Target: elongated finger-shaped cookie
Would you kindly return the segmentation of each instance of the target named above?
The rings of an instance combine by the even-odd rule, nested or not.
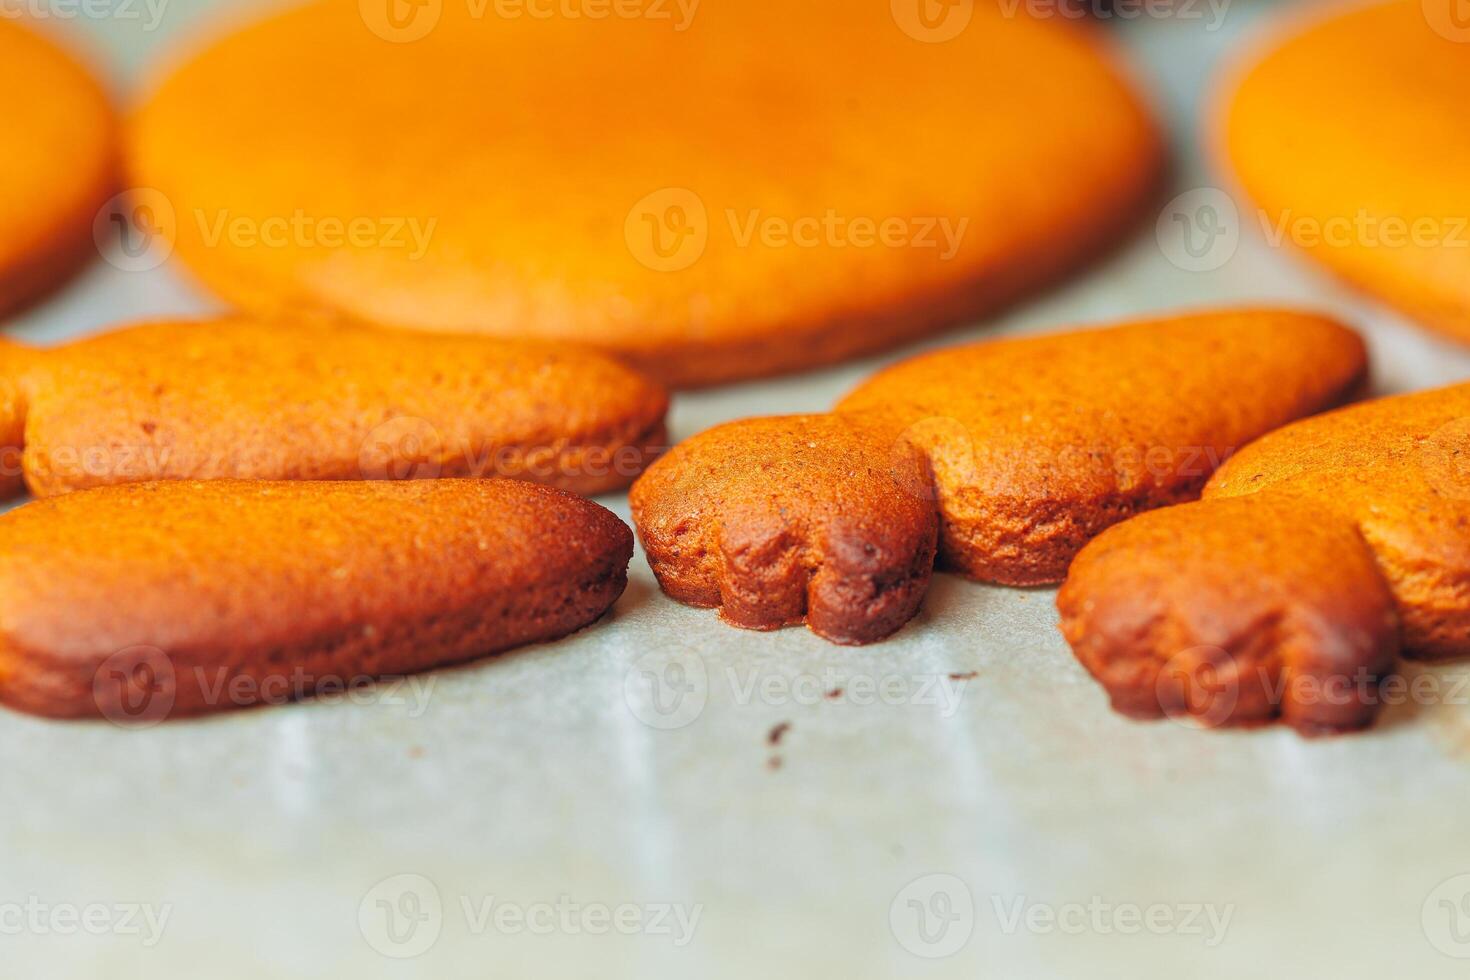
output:
[[[1344,400],[1363,383],[1366,355],[1358,336],[1331,321],[1306,314],[1264,310],[1192,315],[1096,330],[984,343],[940,351],[898,364],[862,385],[832,415],[736,422],[689,440],[653,467],[633,488],[634,516],[655,573],[671,597],[699,605],[719,605],[730,623],[769,628],[806,617],[813,629],[827,637],[855,643],[880,639],[916,611],[927,581],[922,534],[938,523],[940,565],[980,580],[1023,586],[1059,581],[1076,550],[1101,530],[1136,513],[1192,498],[1230,452],[1266,431]],[[803,591],[819,570],[831,571],[838,541],[844,554],[871,558],[867,589],[853,591],[842,616],[832,617]]]
[[[1058,598],[1064,631],[1074,650],[1123,710],[1143,716],[1178,712],[1214,725],[1269,720],[1277,716],[1305,732],[1354,728],[1371,722],[1383,702],[1379,682],[1391,669],[1397,651],[1422,659],[1470,656],[1470,418],[1470,384],[1412,395],[1382,399],[1306,420],[1272,433],[1238,453],[1209,483],[1200,502],[1132,520],[1102,535],[1079,555]],[[1206,711],[1173,702],[1152,678],[1164,663],[1199,683],[1184,651],[1203,646],[1215,650],[1207,670],[1235,678],[1221,690],[1239,706]],[[1269,697],[1245,696],[1265,689]]]
[[[34,494],[45,496],[100,485],[163,479],[374,479],[503,475],[592,494],[628,485],[664,440],[665,391],[604,355],[567,345],[391,331],[372,328],[236,319],[209,323],[154,323],[118,330],[50,350],[31,351],[10,345],[0,358],[21,394],[25,416],[24,449],[18,461]]]
[[[839,643],[868,643],[892,633],[916,613],[931,577],[938,524],[927,494],[928,470],[916,450],[895,444],[890,432],[843,416],[817,415],[756,419],[715,428],[676,447],[633,490],[630,501],[649,559],[666,593],[689,604],[718,607],[726,621],[746,628],[769,629],[806,621],[817,634]]]
[[[123,723],[148,722],[331,690],[368,678],[423,670],[566,635],[600,618],[624,590],[633,536],[610,511],[570,493],[517,481],[443,480],[382,483],[162,482],[96,489],[28,504],[0,517],[0,701],[25,712],[65,718],[102,716]]]

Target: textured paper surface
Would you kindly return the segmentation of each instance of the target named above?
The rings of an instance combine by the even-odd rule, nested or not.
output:
[[[569,640],[446,672],[358,703],[293,705],[138,731],[0,715],[0,973],[18,977],[558,977],[1233,977],[1268,969],[1287,977],[1461,977],[1470,936],[1470,839],[1463,827],[1470,768],[1470,667],[1421,670],[1445,696],[1388,711],[1376,730],[1354,737],[1307,742],[1284,730],[1214,733],[1118,719],[1057,635],[1052,591],[987,588],[940,576],[920,616],[889,643],[857,651],[831,647],[797,628],[769,635],[737,632],[660,596],[640,553],[629,590],[608,621]],[[1190,272],[1167,213],[1161,240],[1150,217],[1121,251],[1064,287],[996,319],[926,346],[1212,303],[1297,302],[1337,312],[1369,334],[1381,392],[1445,383],[1470,374],[1470,358],[1264,243],[1253,211],[1241,209],[1239,249],[1216,269]],[[1206,78],[1266,4],[1217,5],[1178,4],[1181,16],[1113,24],[1175,128],[1174,194],[1223,184],[1193,147]],[[15,325],[21,337],[58,339],[133,317],[210,309],[173,272],[126,273],[100,262],[74,288]],[[673,418],[676,437],[743,414],[819,410],[891,356],[839,369],[679,398]],[[153,31],[148,18],[82,23],[125,80],[194,21],[201,4],[177,2]],[[107,906],[102,936],[66,926],[66,909]],[[625,497],[605,501],[626,518]]]

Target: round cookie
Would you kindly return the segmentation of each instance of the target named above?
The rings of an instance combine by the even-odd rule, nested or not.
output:
[[[401,326],[586,341],[620,354],[652,376],[681,385],[716,383],[816,365],[874,350],[977,315],[1057,275],[1106,243],[1138,209],[1158,172],[1160,148],[1152,123],[1092,28],[1056,18],[1040,19],[981,0],[937,26],[896,3],[632,0],[570,17],[570,6],[507,1],[424,3],[393,19],[378,0],[321,0],[247,28],[203,50],[163,81],[136,117],[131,143],[134,182],[159,190],[176,210],[176,252],[206,284],[237,305],[271,312],[287,306]]]
[[[1470,343],[1470,78],[1470,23],[1457,28],[1452,7],[1459,0],[1394,0],[1316,20],[1264,52],[1242,74],[1224,111],[1223,147],[1243,187],[1262,209],[1260,219],[1270,240],[1300,248],[1350,282],[1381,297],[1438,330]]]
[[[13,19],[0,17],[0,90],[7,94],[0,112],[0,280],[0,315],[7,314],[54,288],[94,251],[92,232],[94,219],[116,187],[118,172],[118,126],[105,93],[83,67],[47,39]]]

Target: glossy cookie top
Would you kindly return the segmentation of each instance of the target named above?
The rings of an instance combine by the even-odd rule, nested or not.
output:
[[[5,94],[0,113],[0,280],[0,316],[11,311],[55,285],[87,257],[95,253],[92,234],[96,214],[119,183],[118,131],[113,111],[101,87],[82,66],[45,37],[12,18],[0,16],[0,91]]]
[[[248,28],[203,50],[164,81],[134,120],[132,164],[136,183],[159,189],[175,206],[178,253],[207,284],[247,308],[322,307],[367,320],[438,329],[576,339],[621,352],[654,376],[679,384],[710,383],[828,362],[969,316],[1055,274],[1097,246],[1131,216],[1157,171],[1159,152],[1153,125],[1091,28],[987,1],[942,8],[938,22],[903,16],[904,4],[761,0],[613,4],[607,17],[533,14],[532,5],[378,4],[323,0]],[[342,225],[356,220],[363,234],[343,242]],[[267,247],[257,233],[267,226],[280,232]]]
[[[1470,23],[1456,13],[1458,0],[1396,0],[1386,3],[1345,5],[1345,11],[1323,3],[1310,20],[1296,20],[1264,38],[1224,92],[1223,147],[1244,189],[1261,206],[1264,229],[1274,243],[1302,249],[1354,284],[1385,298],[1430,325],[1470,342],[1470,132],[1465,107],[1470,104]]]

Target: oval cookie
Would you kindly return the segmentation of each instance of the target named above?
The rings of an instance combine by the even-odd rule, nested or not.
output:
[[[1138,512],[1194,498],[1209,476],[1236,448],[1280,425],[1332,406],[1356,392],[1366,373],[1366,351],[1355,333],[1327,319],[1288,311],[1244,310],[1181,316],[1102,329],[984,342],[916,357],[879,372],[844,399],[832,416],[737,421],[687,441],[650,468],[632,489],[633,514],[654,571],[670,596],[699,605],[720,605],[726,620],[767,629],[806,617],[815,632],[843,642],[871,641],[893,631],[919,608],[933,551],[927,534],[937,521],[939,566],[979,580],[1019,586],[1059,582],[1073,556],[1093,535]],[[835,577],[849,582],[836,605],[817,586]]]
[[[1462,0],[1400,0],[1348,8],[1316,17],[1257,53],[1228,97],[1223,128],[1225,149],[1241,184],[1261,207],[1260,220],[1270,241],[1301,249],[1342,277],[1461,341],[1470,342],[1470,149],[1466,108],[1470,103],[1470,19],[1464,18]]]
[[[98,212],[115,190],[119,177],[118,126],[105,93],[87,71],[50,41],[13,18],[0,16],[0,92],[6,93],[0,115],[0,285],[0,317],[53,289],[94,252],[93,224]]]
[[[600,618],[623,591],[633,542],[630,530],[605,508],[565,492],[515,481],[445,480],[390,483],[171,482],[103,488],[32,503],[0,516],[0,701],[21,711],[61,718],[97,717],[129,725],[341,690],[369,679],[423,670],[566,635]]]
[[[252,309],[311,308],[385,324],[588,342],[618,353],[652,376],[680,385],[715,383],[832,362],[973,317],[1055,276],[1112,238],[1137,211],[1157,174],[1160,151],[1153,125],[1093,29],[983,0],[921,18],[921,3],[635,0],[605,8],[606,16],[569,16],[530,4],[393,4],[324,0],[262,22],[206,48],[164,81],[136,117],[131,143],[134,180],[163,192],[179,215],[177,255],[226,299]]]
[[[630,369],[596,352],[562,344],[242,319],[203,323],[171,322],[137,325],[43,351],[9,345],[0,351],[0,370],[12,378],[22,397],[25,451],[8,453],[7,473],[21,471],[35,495],[44,496],[100,485],[152,480],[238,478],[280,480],[418,479],[467,476],[519,478],[591,494],[628,485],[663,445],[666,392]]]
[[[1379,687],[1391,673],[1399,647],[1411,658],[1438,659],[1470,655],[1470,433],[1470,384],[1374,401],[1294,424],[1264,437],[1237,454],[1206,486],[1202,500],[1125,523],[1098,538],[1079,555],[1058,598],[1064,632],[1081,662],[1099,679],[1120,711],[1145,717],[1174,713],[1212,726],[1266,722],[1277,718],[1306,733],[1357,728],[1370,723],[1388,697]],[[1197,693],[1188,700],[1170,693],[1186,687]]]

